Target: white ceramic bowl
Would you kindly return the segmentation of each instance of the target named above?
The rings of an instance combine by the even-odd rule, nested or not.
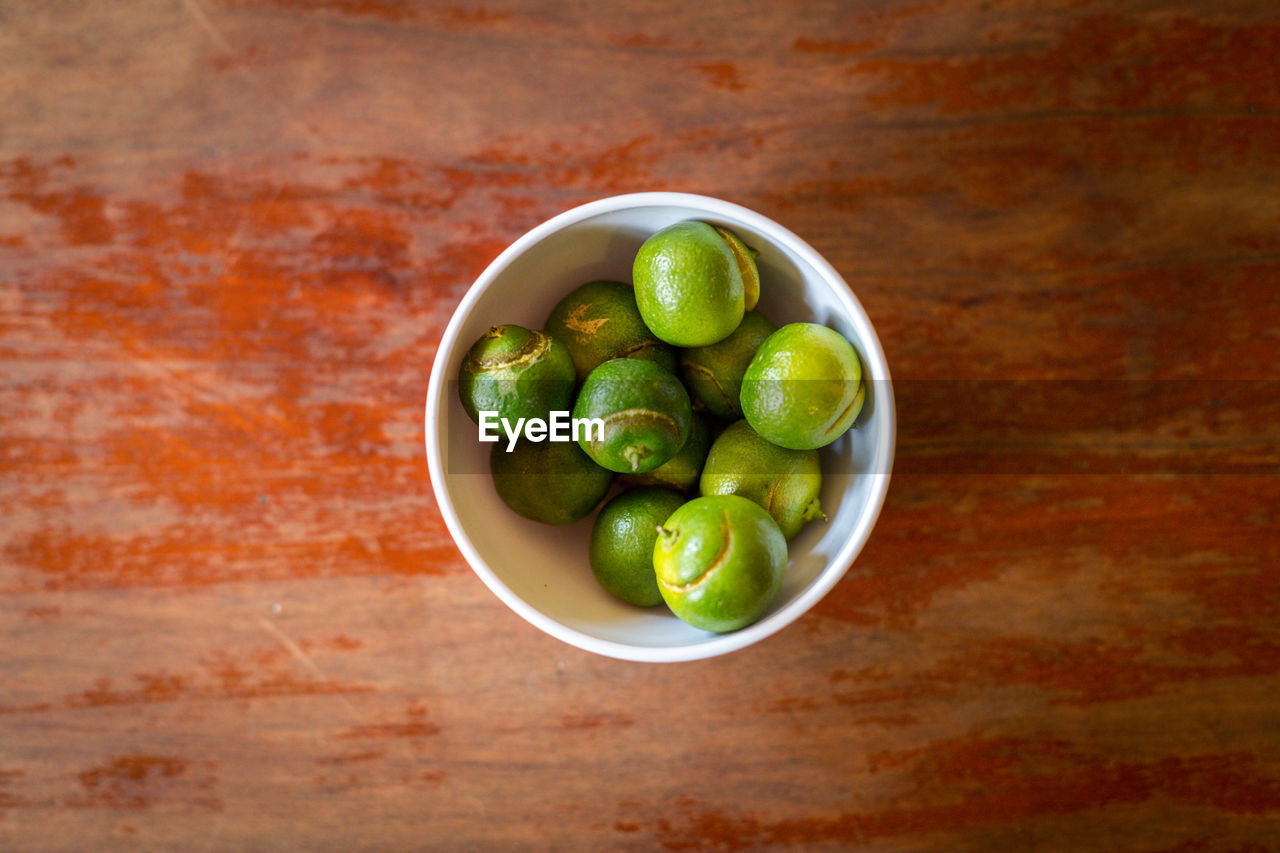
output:
[[[678,661],[705,658],[743,648],[780,630],[806,612],[843,577],[868,538],[887,492],[895,441],[895,410],[887,362],[870,320],[842,277],[803,240],[764,216],[723,200],[689,194],[657,192],[608,197],[567,211],[530,230],[499,255],[469,289],[448,324],[433,363],[425,408],[425,440],[431,480],[441,513],[460,551],[482,581],[510,608],[538,628],[574,646],[603,655],[636,661]],[[850,340],[863,360],[870,395],[855,428],[821,452],[824,477],[821,499],[829,521],[810,523],[789,545],[789,565],[780,595],[759,621],[734,633],[712,634],[687,626],[662,606],[642,610],[614,599],[598,585],[587,563],[588,541],[594,514],[565,528],[544,525],[518,517],[499,500],[488,475],[489,444],[481,444],[458,399],[456,381],[465,352],[492,325],[510,323],[541,329],[552,307],[573,288],[593,279],[631,280],[632,261],[643,241],[659,229],[683,219],[699,219],[728,226],[759,252],[761,283],[760,311],[777,325],[805,320],[830,326]]]

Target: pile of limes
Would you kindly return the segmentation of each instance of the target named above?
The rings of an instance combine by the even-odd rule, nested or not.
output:
[[[603,588],[621,600],[644,607],[665,603],[675,615],[697,628],[717,632],[733,631],[757,621],[778,594],[787,565],[787,542],[809,521],[825,518],[818,499],[822,478],[818,449],[834,441],[853,425],[866,399],[861,363],[850,342],[827,326],[797,322],[778,328],[755,310],[761,286],[755,251],[726,227],[688,219],[661,230],[642,243],[633,263],[633,283],[593,281],[576,288],[557,304],[540,331],[513,325],[494,326],[474,344],[462,364],[458,386],[464,407],[474,421],[487,411],[511,423],[549,420],[552,412],[572,410],[573,440],[542,440],[531,430],[513,444],[497,441],[489,457],[494,485],[504,503],[526,519],[563,525],[586,517],[603,501],[615,482],[625,487],[601,507],[592,530],[587,562]]]

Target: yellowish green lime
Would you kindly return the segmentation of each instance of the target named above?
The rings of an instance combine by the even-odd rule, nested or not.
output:
[[[774,520],[757,504],[739,495],[699,497],[683,505],[662,525],[653,551],[653,562],[661,594],[675,616],[700,629],[716,632],[734,631],[757,621],[779,593],[787,563],[787,542]]]
[[[814,323],[791,323],[777,330],[761,344],[745,372],[740,399],[744,416],[759,435],[776,445],[792,449],[816,449],[835,441],[854,423],[864,404],[866,391],[863,381],[861,363],[851,343],[832,329]]]
[[[811,520],[824,518],[819,497],[822,480],[820,461],[817,450],[792,450],[777,446],[759,436],[744,419],[729,425],[712,445],[700,478],[700,492],[704,495],[736,494],[748,498],[762,507],[777,523],[785,538],[790,540]]]
[[[646,325],[661,340],[680,347],[704,346],[725,338],[739,325],[745,309],[744,284],[738,260],[726,240],[705,222],[686,220],[660,230],[643,243],[634,260],[633,279],[637,306]]]
[[[714,230],[725,240],[735,258],[743,281],[744,293],[744,307],[747,312],[756,308],[760,293],[760,278],[756,260],[758,252],[746,245],[736,233],[726,227],[713,225]]]

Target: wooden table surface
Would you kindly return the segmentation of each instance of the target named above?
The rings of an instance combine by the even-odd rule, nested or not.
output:
[[[1036,850],[1213,853],[1280,850],[1280,11],[1273,1],[863,0],[845,3],[411,3],[398,0],[135,0],[101,3],[1,1],[0,33],[0,850]],[[649,666],[593,656],[546,636],[506,609],[467,568],[440,519],[428,482],[421,416],[429,369],[445,324],[474,277],[518,234],[579,202],[654,188],[706,193],[752,207],[803,236],[845,276],[879,330],[896,383],[901,425],[895,476],[879,525],[844,579],[805,617],[762,643],[724,658]]]

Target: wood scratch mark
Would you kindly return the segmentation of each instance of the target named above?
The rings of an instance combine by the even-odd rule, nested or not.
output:
[[[246,407],[237,403],[235,396],[217,383],[204,378],[193,371],[180,369],[181,359],[176,359],[145,343],[120,337],[118,341],[134,358],[127,365],[153,379],[161,380],[154,386],[170,393],[181,402],[192,400],[213,406],[221,410],[240,427],[248,432],[255,433],[263,429],[277,428],[280,434],[301,438],[305,433],[288,419],[264,408]]]
[[[204,850],[208,853],[208,851],[214,850],[222,832],[227,817],[227,813],[224,809],[218,816],[217,820],[212,830],[209,834]]]
[[[188,11],[198,24],[212,40],[218,48],[228,54],[232,52],[232,48],[220,31],[213,24],[200,4],[198,0],[182,0],[184,8]]]
[[[199,0],[182,0],[183,5],[200,27],[221,51],[229,55],[233,54],[233,50],[229,42],[208,16]],[[227,246],[234,250],[239,248],[242,236],[249,226],[257,223],[251,223],[242,218],[228,239]],[[286,123],[301,130],[305,136],[314,137],[314,131],[308,126],[290,116]],[[283,192],[283,184],[276,188],[274,195],[268,201],[261,215],[265,215]],[[259,86],[258,88],[269,98],[283,107],[283,102],[273,93]],[[256,75],[245,72],[250,82],[257,86]]]
[[[227,247],[236,252],[234,259],[237,260],[242,256],[243,252],[240,247],[243,236],[251,226],[255,226],[262,222],[279,199],[284,191],[284,183],[279,181],[260,212],[257,218],[251,221],[246,217],[241,217],[227,240]],[[316,136],[311,129],[297,120],[291,117],[286,119],[287,123],[291,126],[301,129],[305,136],[313,138]]]
[[[256,620],[266,631],[276,637],[293,657],[303,664],[303,666],[319,680],[328,684],[334,683],[318,666],[311,657],[273,622],[265,617],[260,617]],[[340,693],[336,693],[337,698],[354,714],[356,710],[347,698]]]

